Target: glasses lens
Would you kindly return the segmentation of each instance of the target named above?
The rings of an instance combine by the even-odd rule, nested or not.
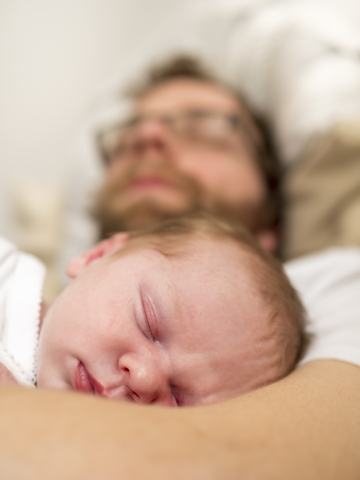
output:
[[[231,115],[219,112],[215,112],[204,110],[190,110],[176,115],[150,118],[153,121],[155,120],[160,122],[164,125],[176,136],[186,141],[209,144],[216,146],[231,147],[239,136],[239,118],[235,115]],[[101,133],[100,138],[100,146],[106,160],[109,161],[116,157],[120,157],[127,147],[127,145],[133,136],[134,130],[140,123],[150,119],[149,117],[134,117],[125,123],[113,127]]]
[[[210,142],[216,144],[221,144],[229,142],[234,137],[235,129],[235,125],[232,120],[232,117],[226,114],[206,111],[191,111],[180,117],[174,126],[177,129],[178,133],[190,140]]]
[[[127,138],[133,129],[139,122],[139,118],[133,118],[128,121],[121,124],[115,125],[100,133],[99,140],[100,148],[104,156],[106,161],[111,161],[115,157],[117,157],[121,155],[126,147],[127,143]]]

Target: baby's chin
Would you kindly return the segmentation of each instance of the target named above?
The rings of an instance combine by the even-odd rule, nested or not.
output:
[[[52,390],[65,391],[73,391],[74,389],[71,379],[72,373],[76,365],[75,362],[71,362],[71,365],[68,365],[68,371],[64,368],[60,371],[57,367],[57,362],[51,362],[47,357],[41,356],[38,361],[37,372],[37,379],[36,386],[39,388]]]
[[[63,391],[70,391],[74,390],[70,384],[63,381],[59,379],[46,377],[40,374],[37,378],[36,386],[39,388],[52,390]]]

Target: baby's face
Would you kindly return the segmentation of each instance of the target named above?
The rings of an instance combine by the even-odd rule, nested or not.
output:
[[[210,404],[244,394],[269,382],[276,377],[278,354],[269,332],[269,322],[266,310],[248,275],[249,265],[245,254],[231,242],[196,240],[189,255],[168,258],[147,246],[126,248],[121,256],[104,258],[87,267],[53,304],[46,317],[41,330],[38,354],[38,386],[42,387],[91,393],[114,399],[139,403],[175,406]]]

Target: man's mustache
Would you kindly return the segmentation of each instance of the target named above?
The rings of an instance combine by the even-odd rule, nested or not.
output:
[[[253,232],[257,232],[264,222],[263,215],[263,206],[244,202],[238,205],[230,204],[214,192],[211,194],[195,179],[189,176],[166,159],[155,159],[152,163],[140,158],[134,158],[133,163],[124,171],[112,176],[99,192],[92,210],[93,217],[100,223],[103,237],[117,231],[143,227],[142,222],[147,224],[182,213],[202,210],[211,212],[215,216],[234,222],[241,222]],[[184,204],[180,210],[170,211],[165,200],[160,198],[141,196],[128,199],[125,191],[133,184],[145,177],[167,183],[172,187],[179,190],[184,199]],[[139,226],[136,222],[140,222]]]
[[[116,194],[120,194],[124,192],[134,183],[142,178],[150,177],[159,179],[159,181],[166,183],[185,192],[192,197],[197,198],[203,193],[201,187],[197,181],[165,162],[154,163],[150,165],[141,161],[134,160],[134,162],[126,172],[121,172],[118,177],[114,178],[111,183],[106,189],[109,195]]]

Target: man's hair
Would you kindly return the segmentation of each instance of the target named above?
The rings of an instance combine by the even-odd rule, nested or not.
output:
[[[304,309],[297,293],[288,280],[280,262],[263,249],[249,232],[239,224],[226,222],[208,213],[200,212],[198,213],[184,214],[164,221],[146,229],[130,232],[130,242],[143,244],[144,239],[148,245],[166,256],[171,257],[187,254],[191,249],[191,241],[198,239],[219,241],[224,240],[234,241],[247,256],[248,262],[248,270],[254,281],[255,286],[266,305],[272,329],[275,333],[278,347],[281,351],[281,361],[279,366],[284,376],[292,371],[296,364],[302,357],[308,342],[308,338],[305,332],[305,316]]]
[[[163,62],[152,66],[139,82],[133,84],[125,91],[131,99],[140,99],[152,90],[163,83],[181,78],[200,81],[216,85],[231,93],[241,106],[245,121],[243,125],[248,146],[257,162],[267,189],[267,197],[263,206],[263,217],[260,222],[262,228],[280,228],[282,202],[280,185],[281,175],[280,163],[274,149],[269,132],[264,121],[252,113],[240,92],[219,79],[213,72],[198,59],[190,55],[180,54]]]

